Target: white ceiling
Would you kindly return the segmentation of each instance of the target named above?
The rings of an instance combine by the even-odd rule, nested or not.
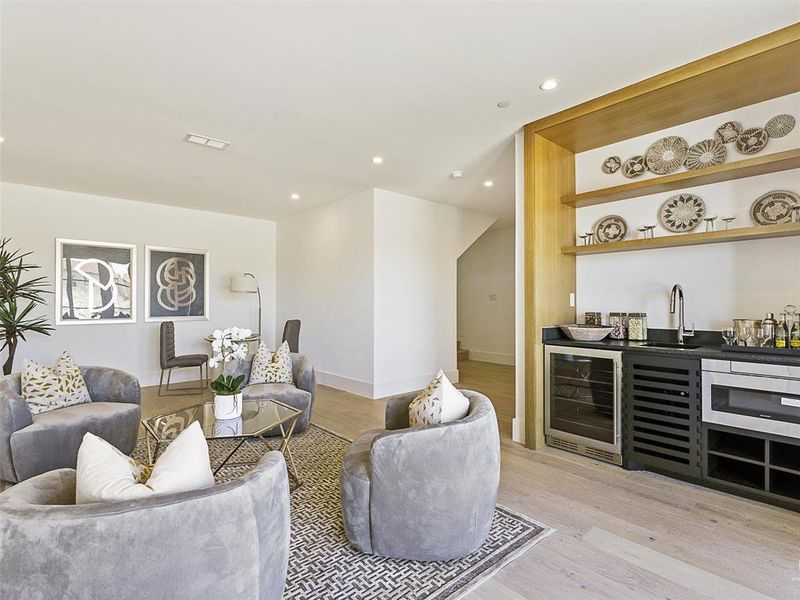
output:
[[[388,3],[138,2],[3,2],[2,7],[0,126],[0,178],[7,181],[275,219],[375,186],[498,215],[502,226],[513,223],[513,132],[526,122],[799,20],[799,2]],[[223,152],[181,142],[188,130],[232,142]],[[538,83],[547,77],[558,77],[563,84],[554,92],[539,92]],[[464,179],[450,180],[452,169],[463,169]],[[369,159],[379,153],[386,162],[378,168]],[[497,101],[510,99],[511,107],[498,110]],[[483,188],[483,179],[494,179],[494,188]],[[303,196],[298,202],[288,200],[293,191]]]

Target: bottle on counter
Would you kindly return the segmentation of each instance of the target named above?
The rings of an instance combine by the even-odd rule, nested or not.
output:
[[[648,333],[647,328],[647,317],[646,313],[630,313],[628,316],[628,339],[635,341],[646,341]]]
[[[768,312],[763,320],[761,325],[764,330],[765,336],[765,341],[764,345],[767,347],[775,347],[775,340],[777,325],[777,321],[774,317],[774,313]]]
[[[788,344],[789,332],[787,331],[786,320],[786,313],[781,313],[779,322],[776,327],[774,348],[787,348]]]
[[[796,318],[793,323],[790,331],[788,335],[788,344],[791,349],[800,350],[800,322]]]

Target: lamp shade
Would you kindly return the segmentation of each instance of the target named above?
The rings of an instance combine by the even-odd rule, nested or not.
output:
[[[243,293],[256,293],[258,290],[257,282],[254,277],[246,275],[243,275],[231,277],[230,288],[232,292]]]

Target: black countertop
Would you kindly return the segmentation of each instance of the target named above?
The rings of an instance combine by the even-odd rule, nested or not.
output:
[[[614,350],[626,352],[637,352],[694,358],[705,358],[746,362],[777,364],[796,366],[800,366],[800,351],[791,351],[794,355],[763,354],[744,352],[721,351],[723,341],[719,332],[705,331],[698,331],[694,337],[686,338],[685,344],[701,346],[696,349],[653,347],[644,346],[644,342],[625,340],[615,340],[607,338],[598,342],[588,342],[571,340],[557,327],[548,327],[543,330],[543,343],[549,345]],[[647,342],[675,342],[677,338],[677,330],[649,329]]]

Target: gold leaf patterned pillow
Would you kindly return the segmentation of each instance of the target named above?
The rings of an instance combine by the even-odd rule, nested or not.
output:
[[[453,386],[441,369],[437,375],[421,393],[416,396],[409,405],[409,427],[415,427],[449,422],[461,419],[469,412],[469,400]]]
[[[264,342],[260,343],[252,362],[249,383],[251,385],[263,383],[294,383],[293,378],[291,355],[288,343],[284,341],[276,352],[271,351]]]
[[[21,378],[21,387],[22,395],[27,402],[32,414],[37,414],[73,405],[84,403],[91,401],[84,379],[79,368],[73,361],[69,353],[64,351],[51,369],[39,364],[34,361],[26,359]]]

